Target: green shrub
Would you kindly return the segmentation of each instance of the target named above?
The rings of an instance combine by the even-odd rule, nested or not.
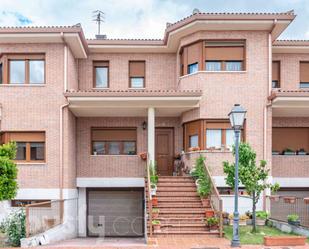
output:
[[[198,193],[200,197],[204,197],[208,196],[211,192],[211,181],[209,177],[206,172],[205,165],[205,156],[204,158],[201,154],[196,160],[196,163],[194,168],[191,172],[191,176],[196,180],[198,184],[197,189],[197,193]]]
[[[293,222],[295,222],[299,220],[299,216],[296,214],[291,214],[287,216],[288,221]]]
[[[8,239],[8,241],[11,246],[16,246],[14,247],[20,246],[20,239],[25,238],[26,236],[26,230],[25,221],[26,217],[24,209],[19,209],[12,211],[9,215],[4,221],[1,225],[2,228],[4,232]]]
[[[213,226],[218,224],[219,222],[219,218],[217,217],[208,217],[210,218],[206,218],[206,222],[208,226]]]
[[[160,225],[161,224],[159,220],[153,220],[152,223],[152,225]]]
[[[256,213],[256,217],[261,219],[265,219],[265,221],[268,217],[268,213],[265,211],[257,211]]]
[[[158,181],[158,177],[156,167],[156,165],[151,163],[149,166],[150,174],[150,181],[151,183],[156,185]]]
[[[198,186],[197,191],[200,197],[204,197],[209,196],[209,195],[211,192],[211,182],[209,178],[210,177],[202,176],[203,177],[199,178],[198,182]]]

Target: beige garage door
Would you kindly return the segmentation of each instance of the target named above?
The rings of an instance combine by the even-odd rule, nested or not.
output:
[[[117,237],[135,237],[144,235],[144,220],[143,197],[143,191],[139,190],[92,190],[88,190],[88,236],[97,236],[102,237],[106,236]]]

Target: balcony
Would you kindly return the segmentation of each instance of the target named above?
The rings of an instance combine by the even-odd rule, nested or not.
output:
[[[309,155],[273,155],[272,158],[272,176],[275,177],[283,177],[300,178],[309,177]]]

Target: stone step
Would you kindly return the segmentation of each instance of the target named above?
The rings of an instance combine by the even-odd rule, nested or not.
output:
[[[158,182],[157,186],[159,187],[157,188],[166,187],[195,187],[196,189],[196,186],[194,182]]]
[[[168,237],[168,236],[173,235],[206,235],[219,235],[219,231],[194,231],[190,230],[176,231],[160,230],[162,231],[154,231],[155,236],[159,236],[164,235]]]
[[[160,208],[160,212],[159,215],[166,214],[205,214],[205,209],[199,208],[194,208],[196,209],[190,208],[187,209],[183,208]]]
[[[159,210],[161,208],[203,208],[203,207],[201,202],[163,202],[159,200],[158,202],[158,206]]]
[[[185,187],[181,186],[175,186],[171,187],[159,187],[157,188],[157,192],[191,192],[196,193],[197,190],[195,186],[192,187],[192,186]]]
[[[173,202],[184,202],[182,203],[189,202],[195,202],[200,203],[201,201],[199,196],[198,195],[196,196],[191,196],[193,197],[188,196],[176,197],[175,196],[172,198],[169,196],[166,197],[162,196],[158,199],[160,203],[161,202],[166,202],[164,203]]]
[[[157,191],[156,195],[158,198],[161,197],[199,197],[196,191],[184,192],[180,192],[176,191],[172,192],[162,191]]]
[[[194,224],[204,224],[205,217],[192,218],[184,217],[181,218],[177,217],[171,218],[173,217],[164,218],[166,217],[160,217],[156,219],[161,221],[161,224]]]

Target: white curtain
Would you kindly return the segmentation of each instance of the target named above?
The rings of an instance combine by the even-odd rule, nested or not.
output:
[[[206,147],[209,148],[221,148],[221,140],[222,134],[221,129],[207,129],[206,132],[206,140],[207,142]]]

